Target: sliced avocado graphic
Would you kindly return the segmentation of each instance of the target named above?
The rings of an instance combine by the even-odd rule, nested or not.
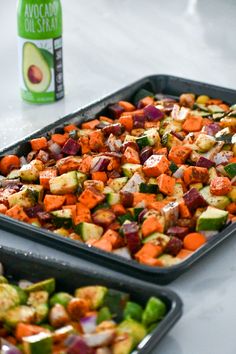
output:
[[[23,73],[24,81],[26,86],[30,91],[38,93],[46,91],[50,84],[51,80],[51,72],[48,64],[41,52],[39,48],[34,44],[29,42],[25,42],[23,49]]]

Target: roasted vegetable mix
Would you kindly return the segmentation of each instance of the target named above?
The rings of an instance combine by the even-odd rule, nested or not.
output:
[[[51,278],[34,284],[24,281],[14,284],[9,283],[7,279],[1,276],[0,281],[0,353],[25,354],[73,354],[77,353],[86,354],[128,354],[132,352],[147,334],[151,332],[165,316],[168,310],[165,303],[160,298],[152,297],[143,306],[131,300],[128,294],[117,290],[109,289],[101,285],[79,287],[75,291],[73,295],[66,292],[55,292],[55,279]]]
[[[170,266],[182,261],[203,245],[229,222],[236,220],[236,105],[230,106],[219,99],[214,99],[204,95],[198,97],[191,93],[183,93],[177,100],[143,90],[137,93],[132,102],[120,101],[107,107],[104,114],[78,126],[71,124],[60,128],[44,137],[32,139],[29,143],[31,150],[26,157],[11,155],[3,156],[0,162],[0,169],[2,176],[0,194],[0,212],[24,222],[51,230],[62,237],[66,237],[130,259],[134,258],[140,263],[151,266]]]

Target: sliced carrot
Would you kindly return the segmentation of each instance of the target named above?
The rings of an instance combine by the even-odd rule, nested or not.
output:
[[[187,159],[190,155],[192,150],[188,147],[182,146],[173,146],[170,151],[168,156],[170,160],[174,162],[176,164],[184,164]]]
[[[181,218],[192,218],[192,216],[189,210],[184,201],[185,200],[181,200],[179,203],[179,210]]]
[[[156,216],[153,215],[144,220],[144,221],[141,228],[143,237],[146,237],[151,234],[155,232],[158,232],[163,233],[164,229],[164,225],[160,222]]]
[[[14,155],[7,155],[2,158],[0,162],[0,172],[4,175],[6,176],[9,173],[14,169],[16,169],[20,168],[20,160],[18,156]]]
[[[107,166],[107,170],[110,171],[117,171],[117,173],[120,169],[120,159],[115,157],[111,157],[109,165]]]
[[[123,106],[124,111],[129,112],[131,112],[135,110],[136,109],[134,105],[127,101],[119,101],[118,103],[122,108]]]
[[[91,222],[91,213],[89,208],[83,204],[81,203],[76,203],[76,214],[75,223],[76,225],[80,223],[81,222]]]
[[[182,248],[178,254],[177,253],[176,258],[183,259],[184,259],[192,255],[193,253],[192,251]]]
[[[38,334],[44,332],[42,333],[47,333],[51,332],[47,329],[46,328],[34,325],[22,323],[20,323],[22,322],[18,323],[16,328],[15,333],[16,338],[20,341],[24,337],[26,337]]]
[[[203,122],[203,118],[199,116],[189,116],[185,121],[182,126],[183,130],[187,131],[188,132],[196,132],[201,130],[202,128]]]
[[[157,184],[161,193],[165,193],[164,194],[169,196],[173,195],[174,191],[175,182],[175,178],[169,176],[165,174],[161,174],[157,179]]]
[[[159,155],[163,155],[167,156],[168,154],[168,149],[165,147],[163,148],[158,149],[154,150],[156,149],[153,150],[155,154]]]
[[[81,164],[81,158],[74,156],[69,156],[64,158],[63,158],[57,161],[56,166],[60,175],[70,171],[77,170],[80,168]]]
[[[65,201],[65,197],[63,196],[58,195],[54,195],[46,194],[44,198],[44,203],[45,211],[49,212],[55,210],[56,210],[61,208]]]
[[[219,196],[223,196],[227,194],[231,191],[232,187],[231,182],[228,177],[216,177],[211,181],[210,186],[210,192],[214,195]]]
[[[153,155],[144,163],[143,170],[144,174],[149,177],[157,177],[162,174],[167,172],[167,171],[169,168],[170,163],[166,157],[167,156],[161,155]]]
[[[77,126],[73,124],[68,124],[70,125],[66,125],[64,128],[64,131],[69,133],[69,132],[74,130],[78,130],[78,127]]]
[[[201,246],[207,242],[206,238],[203,234],[195,232],[191,233],[190,233],[184,237],[183,244],[185,249],[192,251],[194,251],[201,247]]]
[[[68,139],[69,135],[68,137],[68,134],[52,134],[51,136],[51,140],[55,143],[56,143],[61,146],[63,146]]]
[[[89,146],[92,151],[100,151],[100,149],[104,147],[104,138],[103,134],[101,130],[96,130],[92,132],[91,133],[89,136]]]
[[[139,104],[143,107],[147,106],[148,105],[153,105],[154,101],[154,98],[149,96],[148,96],[144,98],[139,101]]]
[[[8,209],[4,204],[0,204],[0,213],[2,214],[6,214],[7,209]]]
[[[110,252],[112,251],[112,244],[110,240],[106,239],[101,239],[99,240],[94,242],[93,245],[93,246],[101,249],[105,251]]]
[[[82,172],[86,174],[88,174],[90,171],[92,161],[93,157],[90,155],[85,155],[82,160],[80,164],[78,169]]]
[[[96,180],[101,181],[105,183],[106,183],[108,179],[107,174],[106,172],[99,171],[97,172],[93,172],[91,175],[93,180]]]
[[[145,263],[149,260],[147,259],[155,259],[155,257],[157,257],[162,254],[163,250],[159,245],[155,245],[151,243],[147,243],[143,245],[143,246],[135,255],[135,259],[142,263],[147,264]],[[159,265],[161,264],[156,264]],[[153,261],[152,262],[153,264]]]
[[[226,208],[228,212],[232,214],[236,214],[236,203],[234,202],[232,203],[231,203],[226,207],[228,208]]]
[[[36,138],[31,140],[30,142],[31,144],[32,150],[36,151],[40,151],[39,150],[47,148],[48,144],[47,139],[44,137],[39,137],[41,138]]]
[[[99,119],[99,121],[105,121],[103,122],[113,123],[114,121],[112,119],[105,116],[100,116]]]
[[[111,207],[113,211],[117,216],[126,214],[126,210],[122,204],[114,204],[116,205],[112,205]]]
[[[41,184],[44,188],[45,189],[50,189],[50,187],[49,183],[50,179],[57,176],[57,172],[56,168],[52,168],[54,167],[50,168],[47,168],[42,171],[39,172],[39,176],[40,186]]]
[[[149,209],[153,209],[160,212],[163,208],[163,207],[169,203],[169,201],[164,200],[162,201],[155,201],[149,204],[148,207]]]
[[[220,99],[208,99],[206,103],[208,105],[218,105],[222,104],[222,100]]]
[[[119,233],[114,230],[108,229],[104,234],[102,237],[102,239],[106,239],[110,241],[113,249],[122,247],[124,243],[124,242],[123,238],[119,235]],[[120,228],[120,225],[119,226]]]
[[[119,118],[118,122],[124,126],[126,130],[126,131],[131,132],[131,131],[133,128],[133,118],[131,114],[127,114],[125,115],[123,117],[123,115]]]
[[[64,195],[65,199],[65,205],[72,205],[77,203],[77,196],[75,194],[69,193]]]
[[[136,150],[129,146],[125,149],[124,155],[123,153],[122,161],[123,163],[140,164],[140,161],[139,154]]]
[[[229,163],[236,163],[236,157],[232,157],[229,161]]]
[[[135,207],[138,203],[143,202],[148,206],[152,203],[156,201],[156,195],[154,194],[142,193],[137,192],[133,193],[134,198],[133,201],[133,206]]]
[[[6,215],[15,219],[20,220],[18,221],[23,221],[27,222],[29,221],[29,217],[27,215],[24,211],[22,207],[18,205],[16,205],[11,208],[7,210],[5,215]]]
[[[83,128],[81,129],[91,129],[91,130],[95,129],[95,127],[101,122],[97,119],[96,119],[83,123],[81,127]]]
[[[89,187],[83,191],[79,198],[79,202],[80,202],[86,206],[90,209],[94,208],[97,205],[105,199],[105,197],[102,193],[98,192],[95,188],[91,187]]]
[[[187,167],[184,171],[183,177],[184,181],[186,184],[187,185],[194,183],[207,183],[209,178],[209,174],[207,168],[201,167],[189,166],[191,167]]]
[[[86,154],[90,152],[89,139],[89,137],[87,136],[83,136],[81,137],[80,137],[79,141],[81,148],[81,150],[82,154]]]

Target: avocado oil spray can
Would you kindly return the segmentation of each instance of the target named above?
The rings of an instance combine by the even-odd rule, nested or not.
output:
[[[17,12],[19,45],[19,58],[21,97],[25,100],[32,103],[48,103],[56,101],[64,97],[63,72],[62,41],[62,10],[60,0],[19,0]]]

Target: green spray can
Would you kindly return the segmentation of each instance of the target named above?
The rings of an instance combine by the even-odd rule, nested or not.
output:
[[[19,0],[17,12],[19,61],[21,95],[24,100],[33,103],[48,103],[56,101],[64,97],[63,70],[62,41],[62,10],[60,0]]]

